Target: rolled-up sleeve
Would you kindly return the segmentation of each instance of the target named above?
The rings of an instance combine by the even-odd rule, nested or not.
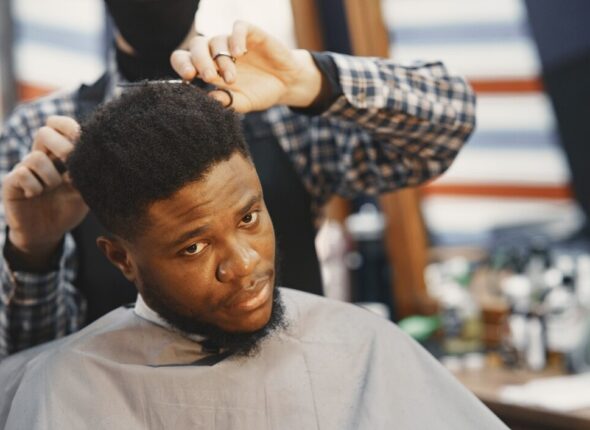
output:
[[[360,194],[377,194],[420,184],[441,174],[449,167],[475,127],[475,94],[464,78],[450,74],[441,62],[422,62],[405,67],[387,59],[355,57],[329,53],[335,63],[342,94],[319,116],[300,115],[285,107],[269,110],[268,117],[282,146],[289,154],[304,183],[314,198],[315,203],[318,208],[334,193],[350,198]]]

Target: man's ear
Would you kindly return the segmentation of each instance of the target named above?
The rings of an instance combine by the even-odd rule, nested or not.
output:
[[[122,240],[116,237],[111,237],[99,236],[96,241],[97,245],[113,265],[115,265],[130,282],[134,282],[136,279],[136,269],[130,254],[128,247],[124,244]]]

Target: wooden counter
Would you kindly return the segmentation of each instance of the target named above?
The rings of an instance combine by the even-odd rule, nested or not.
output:
[[[479,398],[501,419],[513,430],[533,429],[538,430],[576,430],[581,429],[590,430],[590,408],[581,409],[566,413],[558,412],[540,408],[527,406],[521,406],[505,402],[501,400],[498,393],[503,386],[523,384],[532,380],[545,377],[558,376],[562,374],[556,369],[547,369],[541,372],[533,372],[525,370],[513,370],[501,368],[487,368],[480,371],[463,371],[454,373],[457,378]]]

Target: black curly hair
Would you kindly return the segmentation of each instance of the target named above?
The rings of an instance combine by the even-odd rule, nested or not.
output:
[[[131,241],[145,224],[146,209],[152,203],[169,197],[188,183],[201,179],[215,164],[228,159],[237,152],[249,159],[249,153],[242,133],[239,119],[236,113],[227,109],[198,88],[186,84],[150,83],[128,90],[119,98],[100,107],[82,127],[81,136],[78,143],[68,159],[67,166],[74,185],[80,192],[85,201],[108,231]]]

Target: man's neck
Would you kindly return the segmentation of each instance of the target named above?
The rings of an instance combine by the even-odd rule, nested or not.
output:
[[[154,324],[167,329],[171,331],[179,332],[180,331],[173,327],[166,321],[156,312],[149,307],[145,302],[140,294],[138,294],[134,309],[134,313],[141,318]],[[201,342],[206,339],[202,336],[194,334],[180,333],[185,337],[197,342]]]

